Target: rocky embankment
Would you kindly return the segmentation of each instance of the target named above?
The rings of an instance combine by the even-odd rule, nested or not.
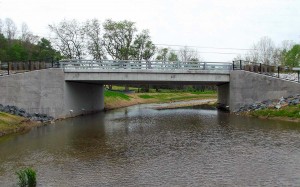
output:
[[[8,105],[4,106],[5,105],[0,104],[0,112],[3,112],[8,113],[14,115],[20,116],[31,120],[31,121],[48,122],[54,120],[54,118],[45,114],[37,113],[30,113],[26,112],[26,110],[21,108],[21,109],[15,106],[12,106]]]
[[[268,100],[267,100],[260,102],[256,102],[252,104],[248,104],[243,106],[234,113],[239,113],[252,111],[266,109],[279,109],[286,106],[296,105],[300,104],[300,94],[298,94],[298,95],[286,97],[282,97],[278,99]]]

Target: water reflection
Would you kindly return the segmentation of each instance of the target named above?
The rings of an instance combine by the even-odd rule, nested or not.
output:
[[[298,124],[235,116],[214,110],[186,108],[187,109],[157,110],[151,109],[154,105],[140,105],[122,109],[60,121],[52,125],[37,128],[26,134],[13,137],[0,143],[0,180],[4,186],[14,186],[14,172],[22,166],[32,166],[38,170],[39,185],[46,186],[145,186],[171,186],[175,185],[184,186],[213,186],[224,185],[235,186],[266,185],[271,186],[294,185],[300,185],[300,128]]]

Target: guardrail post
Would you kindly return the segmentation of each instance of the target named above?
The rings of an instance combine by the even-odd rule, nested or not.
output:
[[[260,73],[262,73],[262,64],[260,62]]]
[[[7,66],[7,70],[9,76],[10,74],[10,70],[11,66],[10,62],[6,62],[8,63]]]
[[[240,70],[242,70],[242,60],[240,60]]]

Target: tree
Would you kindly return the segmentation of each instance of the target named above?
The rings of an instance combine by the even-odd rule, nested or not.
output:
[[[103,45],[103,41],[101,35],[101,25],[97,19],[92,19],[94,20],[87,20],[85,23],[84,29],[87,37],[87,49],[88,53],[92,56],[94,60],[99,60],[106,59],[106,53]]]
[[[169,48],[162,48],[158,50],[158,54],[157,55],[156,60],[160,60],[165,62],[168,61],[173,61],[171,62],[179,61],[179,59],[177,53],[173,50]]]
[[[269,65],[275,64],[274,59],[275,44],[274,43],[269,37],[262,37],[259,42],[253,45],[253,49],[246,57],[246,59],[253,62],[260,63],[264,64]]]
[[[26,42],[29,43],[36,43],[38,41],[39,37],[34,35],[33,34],[29,29],[26,23],[23,23],[21,29],[21,42],[22,40],[25,44]]]
[[[64,20],[57,25],[53,24],[54,25],[49,25],[50,30],[55,34],[55,39],[54,37],[53,41],[59,49],[62,54],[66,57],[70,59],[82,59],[85,53],[84,52],[85,47],[84,34],[81,24],[76,21],[77,20],[72,20],[70,21]]]
[[[286,61],[285,65],[292,67],[295,67],[300,66],[300,45],[298,44],[296,45],[295,45],[286,53],[285,58],[285,63]]]
[[[3,34],[3,23],[1,18],[0,21],[0,34]]]
[[[41,38],[37,45],[38,50],[37,51],[37,55],[39,59],[47,59],[51,57],[52,58],[59,59],[61,58],[60,53],[55,50],[52,46],[50,41],[44,38]]]
[[[144,30],[139,34],[137,35],[133,43],[132,50],[132,58],[136,60],[146,60],[146,61],[150,60],[153,55],[154,55],[156,50],[156,46],[152,43],[150,35],[148,30]]]
[[[281,65],[285,65],[286,63],[286,59],[285,57],[288,51],[292,49],[292,47],[296,44],[292,41],[286,40],[281,43],[280,52],[281,52],[278,60],[279,60]]]
[[[17,31],[17,28],[14,22],[10,18],[6,18],[4,24],[3,28],[3,32],[6,38],[10,41],[14,39],[15,39]]]
[[[178,55],[174,52],[171,51],[168,56],[168,61],[173,61],[174,62],[179,61]]]
[[[199,57],[197,51],[191,49],[186,46],[184,48],[180,49],[179,53],[180,59],[180,61],[184,62],[197,61],[199,60]]]
[[[113,21],[109,19],[104,22],[103,26],[105,32],[103,37],[104,41],[104,45],[106,50],[110,56],[114,59],[121,60],[129,60],[133,52],[132,51],[132,43],[134,36],[134,35],[137,30],[135,26],[135,23],[130,21],[125,20],[123,21]]]
[[[156,60],[167,61],[168,60],[168,56],[169,50],[168,48],[162,48],[158,50],[158,54],[156,58]]]

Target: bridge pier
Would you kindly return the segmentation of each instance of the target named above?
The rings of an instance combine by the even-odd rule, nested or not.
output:
[[[218,105],[217,107],[224,110],[229,110],[230,98],[230,83],[222,83],[224,84],[217,85],[218,91]]]

